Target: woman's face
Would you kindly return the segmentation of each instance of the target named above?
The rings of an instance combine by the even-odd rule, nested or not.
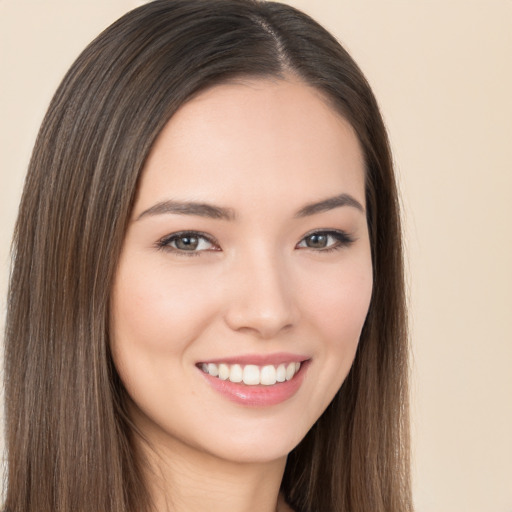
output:
[[[152,444],[235,461],[268,461],[282,458],[297,445],[337,393],[352,364],[372,293],[372,268],[365,210],[364,162],[354,130],[312,88],[294,81],[255,80],[217,86],[197,96],[178,111],[160,134],[146,164],[119,263],[112,296],[111,340],[114,363],[131,399],[133,421]]]

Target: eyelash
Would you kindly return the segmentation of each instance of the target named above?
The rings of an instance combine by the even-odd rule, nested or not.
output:
[[[220,248],[216,240],[211,236],[201,232],[195,231],[183,231],[174,233],[161,239],[156,243],[156,247],[161,250],[168,251],[178,255],[187,257],[194,256],[199,256],[205,249],[197,251],[193,250],[189,251],[177,248],[170,245],[177,240],[187,238],[196,238],[200,240],[206,241],[214,246],[214,249],[209,250],[220,251]]]
[[[346,232],[341,230],[315,230],[308,233],[302,238],[297,246],[304,241],[309,238],[313,236],[323,236],[332,237],[335,241],[335,243],[328,247],[315,249],[310,247],[303,247],[303,249],[309,249],[313,250],[317,252],[327,253],[339,250],[343,248],[348,247],[355,241],[355,238]]]
[[[178,255],[187,257],[194,256],[200,256],[202,252],[209,251],[221,251],[220,247],[215,239],[209,235],[196,231],[181,231],[164,237],[155,244],[157,249],[171,252]],[[308,249],[318,252],[327,253],[339,250],[352,244],[355,240],[353,237],[344,231],[338,230],[316,230],[306,234],[299,242],[296,246],[299,250]],[[214,249],[191,250],[189,251],[171,246],[172,243],[184,238],[193,238],[205,241],[212,245]],[[300,247],[298,246],[309,238],[314,236],[325,236],[333,238],[336,241],[331,246],[323,248],[314,248],[306,246]]]

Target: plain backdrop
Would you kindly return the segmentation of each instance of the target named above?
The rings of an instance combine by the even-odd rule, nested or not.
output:
[[[373,87],[389,130],[403,198],[408,265],[412,351],[412,411],[414,496],[418,512],[512,512],[512,152],[512,0],[288,0],[291,4],[304,10],[331,30],[359,63]],[[36,133],[50,99],[61,78],[81,50],[100,31],[125,12],[143,3],[131,0],[0,0],[0,290],[1,326],[3,331],[10,240],[26,168]]]

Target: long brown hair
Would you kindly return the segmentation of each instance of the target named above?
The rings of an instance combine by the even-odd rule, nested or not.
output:
[[[141,171],[153,143],[163,126],[182,104],[203,89],[239,76],[281,77],[291,74],[317,89],[354,126],[365,154],[368,219],[373,259],[374,285],[372,300],[353,367],[332,403],[295,450],[289,455],[282,486],[287,501],[299,512],[410,512],[407,365],[408,356],[398,201],[386,131],[371,89],[354,61],[331,35],[306,15],[286,5],[248,0],[158,0],[128,13],[91,42],[73,65],[54,96],[39,133],[32,156],[16,225],[6,327],[5,372],[8,467],[6,509],[10,512],[140,512],[152,510],[126,409],[126,395],[109,355],[109,301],[112,282]]]

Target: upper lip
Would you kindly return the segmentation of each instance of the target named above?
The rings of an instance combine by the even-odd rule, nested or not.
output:
[[[221,358],[210,359],[198,362],[198,364],[209,364],[207,363],[219,364],[223,363],[228,364],[253,365],[259,366],[272,365],[276,365],[293,362],[303,362],[311,358],[307,356],[290,353],[275,353],[271,354],[247,354]]]

